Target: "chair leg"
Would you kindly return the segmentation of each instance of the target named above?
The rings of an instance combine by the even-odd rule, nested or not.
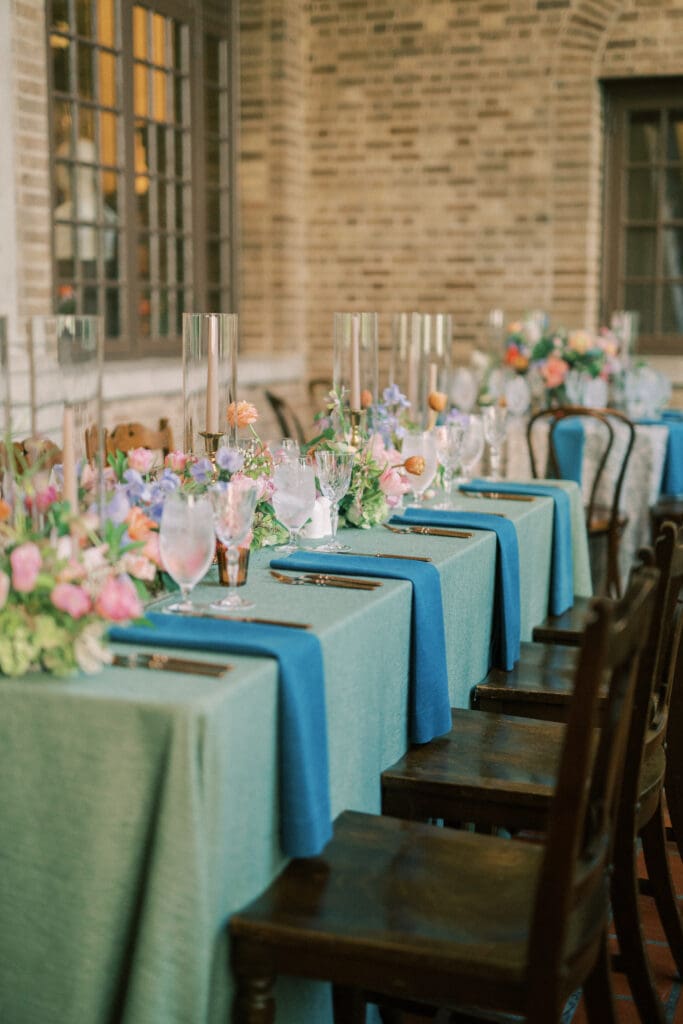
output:
[[[623,968],[628,977],[629,985],[641,1019],[649,1024],[665,1024],[664,1009],[658,996],[645,950],[640,918],[638,898],[638,882],[636,866],[636,843],[634,837],[630,841],[616,838],[614,871],[612,882],[612,908]]]
[[[275,1024],[275,1001],[272,994],[275,978],[271,976],[263,977],[254,977],[239,975],[237,982],[237,986],[233,1004],[233,1024]]]
[[[677,966],[679,976],[683,976],[683,925],[678,907],[677,897],[672,884],[668,859],[661,798],[656,811],[641,832],[644,857],[651,889],[670,949]]]
[[[584,984],[583,991],[586,1012],[589,1024],[617,1024],[617,1019],[612,988],[607,935],[606,930],[601,944],[600,953],[591,973]]]
[[[366,1001],[361,991],[357,989],[335,985],[333,985],[333,1014],[334,1024],[365,1024],[366,1016]]]

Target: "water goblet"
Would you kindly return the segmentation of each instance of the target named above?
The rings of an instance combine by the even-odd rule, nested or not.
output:
[[[228,588],[238,587],[240,547],[247,539],[251,529],[258,492],[255,482],[246,477],[226,483],[217,484],[211,491],[211,498],[213,513],[213,525],[216,537],[225,546],[227,567]],[[231,589],[224,598],[211,604],[212,609],[230,612],[235,610],[240,611],[254,607],[254,602],[244,598]]]
[[[460,457],[460,466],[464,475],[459,478],[459,484],[467,483],[471,478],[474,467],[480,460],[483,454],[485,445],[484,433],[481,418],[476,415],[470,415],[465,425]]]
[[[209,570],[215,554],[215,541],[211,501],[205,496],[190,495],[175,490],[167,496],[163,506],[159,534],[160,557],[165,570],[180,587],[182,598],[163,609],[167,612],[190,613],[196,609],[190,598],[191,590]]]
[[[465,425],[461,422],[453,422],[437,427],[435,431],[437,458],[443,469],[443,484],[444,500],[434,506],[439,509],[452,509],[451,493],[454,473],[460,462],[461,454],[465,432]]]
[[[420,474],[408,473],[408,480],[416,502],[420,505],[424,500],[424,494],[434,478],[437,468],[437,459],[436,440],[433,432],[429,431],[409,433],[403,438],[401,452],[405,462],[412,456],[420,456],[424,461],[424,467]]]
[[[347,492],[350,484],[355,453],[323,450],[318,450],[315,454],[318,481],[322,495],[327,498],[330,503],[331,539],[328,543],[315,548],[319,551],[337,552],[350,550],[349,546],[341,544],[336,538],[339,516],[339,504]]]
[[[300,531],[313,513],[316,495],[315,480],[315,472],[312,466],[308,465],[304,458],[293,458],[276,465],[273,477],[274,488],[272,502],[277,519],[289,532],[288,542],[277,549],[281,554],[295,552],[298,547],[297,539]]]
[[[507,426],[507,407],[498,404],[486,407],[483,411],[483,420],[484,436],[489,445],[491,470],[489,479],[496,481],[501,479],[501,463],[502,447],[506,436]]]

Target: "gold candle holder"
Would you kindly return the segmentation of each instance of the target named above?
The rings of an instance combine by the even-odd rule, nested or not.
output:
[[[361,445],[361,434],[362,410],[350,410],[349,413],[351,428],[349,443],[352,448],[359,449]]]
[[[218,566],[219,578],[220,584],[226,586],[234,585],[239,586],[246,584],[247,579],[250,549],[248,547],[239,549],[239,556],[236,579],[232,585],[229,575],[227,552],[227,548],[221,541],[217,540],[216,545],[216,558]]]
[[[217,451],[220,445],[220,439],[224,436],[223,432],[217,433],[204,431],[200,431],[200,436],[204,439],[205,447],[205,453],[210,460],[215,466]]]

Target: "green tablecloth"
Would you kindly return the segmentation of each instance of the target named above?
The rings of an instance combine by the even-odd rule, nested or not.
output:
[[[230,991],[225,926],[229,915],[262,890],[280,866],[276,780],[277,678],[273,660],[230,656],[235,669],[220,679],[112,667],[95,677],[61,681],[40,677],[0,679],[0,1020],[20,1024],[225,1024]],[[410,584],[387,579],[375,593],[280,585],[265,570],[273,552],[252,554],[247,591],[257,601],[256,615],[310,622],[321,638],[325,663],[332,813],[349,808],[375,813],[379,808],[379,773],[407,748],[406,726]],[[356,550],[430,555],[441,571],[452,704],[466,706],[471,686],[486,675],[495,553],[495,536],[477,532],[471,540],[395,536],[379,529],[343,533]],[[468,508],[506,513],[519,531],[523,639],[547,611],[552,506],[549,498],[527,503],[466,500]],[[283,979],[278,992],[278,1020],[285,1024],[324,1023],[330,1019],[328,988]],[[576,487],[578,515],[574,537],[576,593],[589,592],[583,519]],[[216,586],[199,587],[198,600],[215,595]]]

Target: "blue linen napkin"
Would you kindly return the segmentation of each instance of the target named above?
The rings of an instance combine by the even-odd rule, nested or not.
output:
[[[495,531],[497,539],[496,578],[493,625],[491,643],[491,661],[493,666],[510,671],[519,659],[521,637],[519,551],[517,532],[512,522],[492,514],[454,511],[440,511],[409,506],[403,516],[393,516],[390,522],[409,526],[416,524]]]
[[[109,634],[112,641],[234,653],[263,655],[276,658],[279,665],[279,765],[282,849],[291,857],[317,856],[332,836],[330,805],[324,670],[319,638],[305,631],[285,627],[197,618],[188,619],[178,615],[149,613],[150,626],[112,627]]]
[[[641,418],[636,421],[639,425],[654,425],[665,426],[668,431],[667,443],[660,487],[661,496],[676,495],[683,493],[683,412],[675,410],[665,410],[660,418]]]
[[[360,554],[356,556],[304,551],[270,561],[271,568],[391,578],[409,580],[412,584],[411,647],[411,672],[409,704],[409,737],[413,743],[425,743],[449,731],[452,724],[451,719],[443,609],[440,576],[437,568],[429,563],[399,559],[381,558]]]
[[[552,433],[553,443],[561,479],[574,480],[580,487],[582,480],[582,468],[585,439],[585,434],[582,421],[576,417],[569,417],[559,421]]]
[[[571,502],[568,494],[559,488],[549,484],[530,482],[494,482],[481,479],[474,479],[468,484],[461,485],[461,491],[475,491],[544,496],[552,498],[554,504],[552,554],[549,610],[552,615],[559,615],[573,606],[573,562],[571,522]]]

